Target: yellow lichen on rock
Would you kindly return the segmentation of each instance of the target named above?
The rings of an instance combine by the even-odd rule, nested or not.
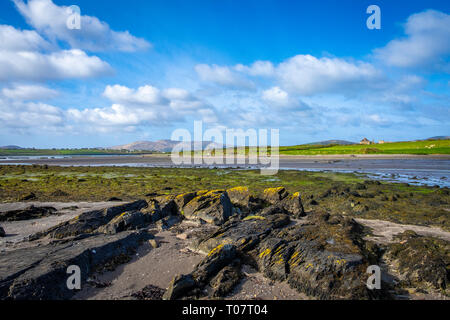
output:
[[[271,252],[271,250],[269,249],[265,249],[265,250],[261,252],[259,256],[261,259],[270,254]]]
[[[208,256],[210,256],[216,253],[217,252],[219,252],[224,246],[224,244],[221,244],[219,245],[213,249],[208,253]]]

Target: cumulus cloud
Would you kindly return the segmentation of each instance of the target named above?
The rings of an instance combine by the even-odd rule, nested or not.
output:
[[[58,91],[39,85],[16,85],[9,88],[3,88],[1,92],[4,97],[15,100],[27,101],[36,100],[45,100],[53,98],[58,95]]]
[[[366,87],[380,78],[381,74],[375,67],[368,63],[359,61],[354,63],[338,58],[319,58],[309,55],[297,55],[279,64],[276,69],[276,76],[283,86],[287,90],[301,94],[308,95],[327,92],[329,93],[338,92],[345,92],[348,88]]]
[[[199,76],[202,81],[213,83],[230,88],[249,89],[254,87],[254,84],[250,81],[241,76],[230,68],[226,66],[222,66],[214,65],[210,66],[206,64],[200,64],[195,66],[195,70]]]
[[[193,116],[198,119],[208,123],[216,122],[218,120],[215,109],[195,97],[186,90],[177,88],[170,88],[162,90],[150,85],[141,86],[135,89],[120,85],[108,85],[103,92],[103,96],[107,98],[113,103],[110,107],[100,108],[86,108],[82,110],[72,108],[67,111],[67,116],[69,120],[93,127],[103,132],[110,130],[115,130],[119,127],[126,127],[130,130],[143,126],[150,125],[155,126],[170,125],[184,120],[189,116]]]
[[[99,20],[98,18],[85,15],[81,16],[81,30],[72,30],[67,27],[67,21],[72,13],[67,7],[55,5],[52,0],[29,0],[27,3],[22,0],[13,0],[18,10],[25,18],[28,23],[38,31],[46,35],[50,39],[66,41],[73,48],[91,51],[97,51],[116,50],[130,52],[147,49],[152,45],[144,39],[133,36],[128,31],[118,32],[110,29],[107,23]]]
[[[32,30],[19,30],[11,26],[7,25],[0,25],[0,50],[17,51],[32,51],[51,48],[51,46],[48,42],[39,35],[36,31]]]
[[[60,108],[39,102],[38,103],[32,102],[28,102],[5,99],[0,97],[0,123],[2,124],[2,128],[9,128],[7,129],[23,132],[28,132],[34,129],[38,129],[42,131],[53,131],[64,124],[64,113]]]
[[[0,81],[5,80],[11,81],[18,80],[33,80],[40,81],[52,79],[83,78],[95,77],[110,74],[112,70],[108,63],[95,56],[88,56],[85,52],[76,49],[53,52],[48,54],[31,51],[10,51],[0,50]]]
[[[236,65],[235,68],[238,71],[248,73],[249,75],[256,76],[266,76],[264,77],[273,76],[275,72],[275,70],[274,65],[269,61],[255,61],[251,66],[247,66],[240,64]]]
[[[423,12],[411,15],[407,20],[404,26],[405,37],[401,39],[397,39],[390,41],[385,47],[374,50],[374,53],[377,58],[389,66],[402,67],[442,67],[446,59],[450,54],[450,15],[436,10],[428,10]]]
[[[162,96],[159,89],[149,85],[143,86],[135,90],[124,86],[118,85],[110,86],[108,85],[104,91],[103,95],[112,101],[118,102],[119,103],[131,105],[136,104],[150,105],[163,104],[167,104],[167,100]]]

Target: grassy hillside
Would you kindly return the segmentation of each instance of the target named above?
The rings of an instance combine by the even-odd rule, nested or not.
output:
[[[280,154],[291,155],[323,155],[346,154],[426,154],[450,154],[450,140],[430,140],[426,141],[422,141],[400,142],[380,144],[364,145],[330,145],[326,146],[316,145],[304,145],[284,147],[280,147]]]

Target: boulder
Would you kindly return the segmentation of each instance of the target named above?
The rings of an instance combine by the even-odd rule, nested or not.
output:
[[[250,199],[250,193],[248,187],[244,187],[240,186],[239,187],[231,188],[226,190],[232,204],[242,209],[245,209],[249,207]]]
[[[203,286],[207,284],[209,280],[216,276],[218,272],[231,263],[236,257],[237,251],[235,246],[230,244],[220,244],[209,252],[205,259],[203,260],[197,265],[192,273],[192,275],[197,284]]]
[[[115,234],[122,231],[129,230],[138,229],[146,226],[150,222],[150,216],[143,213],[139,211],[129,211],[125,212],[114,218],[108,223],[102,226],[98,230],[98,232],[109,234]]]
[[[6,235],[6,234],[3,228],[0,226],[0,237],[5,237]]]
[[[213,289],[212,296],[216,298],[224,297],[230,293],[231,293],[234,288],[240,281],[242,277],[241,266],[240,260],[236,259],[229,265],[225,267],[212,279],[211,284]]]
[[[71,220],[60,224],[43,232],[30,236],[30,240],[34,240],[42,238],[48,235],[52,238],[61,239],[94,232],[102,226],[107,224],[115,217],[125,212],[138,210],[147,207],[147,202],[143,200],[139,200],[134,202],[101,210],[96,210],[83,213]]]
[[[141,209],[141,212],[146,215],[148,220],[153,223],[157,222],[159,220],[163,217],[163,212],[162,214],[161,208],[156,200],[149,200],[146,208]]]
[[[174,277],[170,283],[167,289],[162,298],[164,300],[173,300],[178,299],[182,297],[188,293],[196,287],[196,283],[191,274],[187,275],[179,275]]]
[[[271,204],[276,204],[288,196],[288,193],[284,187],[278,187],[276,188],[268,188],[263,191],[263,194],[262,199],[267,202]]]
[[[192,220],[202,220],[212,224],[219,225],[223,224],[233,213],[233,207],[227,193],[222,190],[215,190],[211,191],[201,191],[197,193],[197,196],[187,203],[183,208],[182,214],[183,214],[185,218]]]

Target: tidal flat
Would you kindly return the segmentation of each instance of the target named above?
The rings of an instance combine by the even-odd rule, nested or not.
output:
[[[450,188],[445,188],[410,185],[406,183],[392,183],[368,179],[364,174],[329,172],[312,172],[293,170],[280,170],[275,176],[262,176],[258,170],[215,169],[201,168],[150,168],[128,167],[67,167],[34,165],[30,166],[0,166],[0,202],[4,203],[34,201],[45,202],[53,201],[60,202],[90,201],[95,202],[117,199],[124,201],[131,201],[157,195],[179,194],[201,190],[227,189],[239,186],[245,186],[256,196],[261,194],[264,189],[283,186],[291,193],[299,192],[306,210],[321,208],[330,212],[342,214],[357,218],[386,220],[396,223],[439,227],[445,230],[450,230]]]
[[[446,187],[417,186],[369,179],[366,174],[283,170],[272,176],[262,176],[259,170],[214,168],[66,167],[41,165],[0,166],[0,299],[22,300],[27,299],[142,299],[146,300],[173,299],[353,299],[448,299],[450,252],[450,190]],[[79,266],[82,274],[82,290],[74,292],[66,287],[67,267],[74,264]],[[373,291],[366,286],[368,279],[367,268],[374,265],[382,268],[381,289]]]

